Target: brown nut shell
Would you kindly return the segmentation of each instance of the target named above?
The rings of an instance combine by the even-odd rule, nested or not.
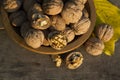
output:
[[[104,48],[104,44],[100,39],[93,37],[89,39],[85,42],[85,48],[87,52],[88,53],[94,56],[97,56],[102,54]]]
[[[45,13],[49,15],[55,15],[59,14],[62,10],[63,6],[63,1],[61,0],[44,0],[43,3],[42,7],[44,12]]]
[[[68,43],[72,41],[73,39],[74,41],[75,35],[75,34],[73,30],[68,27],[63,31],[62,30],[63,33],[67,38]]]
[[[89,30],[91,23],[90,19],[88,18],[84,18],[78,21],[78,22],[71,25],[71,26],[74,31],[76,35],[80,35],[84,34]]]
[[[113,26],[111,26],[107,24],[103,23],[104,24],[101,24],[96,27],[96,36],[104,42],[108,42],[112,37],[114,33],[114,31],[112,27]]]
[[[81,65],[83,62],[83,57],[81,53],[79,52],[73,52],[69,54],[66,58],[66,65],[68,69],[77,69],[80,65],[81,67]]]
[[[52,16],[50,17],[51,21],[52,28],[53,26],[54,28],[55,29],[59,31],[61,31],[65,30],[66,26],[64,19],[59,15],[54,15],[56,16]]]
[[[42,31],[41,30],[29,29],[24,38],[26,43],[27,43],[27,45],[33,48],[39,48],[43,43],[44,39],[44,35]]]
[[[66,2],[66,3],[61,13],[63,19],[65,20],[66,24],[75,23],[79,21],[81,19],[82,15],[82,11],[84,7],[84,5],[82,4],[77,4],[77,2],[73,1],[70,1]]]
[[[3,0],[3,4],[4,8],[7,12],[14,12],[18,10],[21,6],[22,4],[22,0]]]

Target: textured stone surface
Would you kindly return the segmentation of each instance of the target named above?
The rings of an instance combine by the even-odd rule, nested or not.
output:
[[[9,38],[4,30],[0,30],[0,80],[120,80],[120,50],[119,52],[120,46],[120,42],[119,40],[116,44],[116,48],[115,53],[112,57],[109,57],[103,54],[103,55],[96,57],[94,57],[88,54],[84,51],[83,47],[82,47],[76,50],[79,51],[81,51],[84,57],[84,60],[82,66],[75,70],[69,70],[63,66],[65,66],[63,63],[61,68],[56,68],[49,55],[43,55],[34,53],[27,50],[21,47]],[[119,0],[111,0],[112,2],[117,3],[118,3]]]

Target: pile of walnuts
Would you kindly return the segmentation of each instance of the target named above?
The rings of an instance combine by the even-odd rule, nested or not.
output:
[[[16,28],[20,28],[20,34],[24,39],[27,45],[33,48],[38,48],[42,46],[50,46],[55,49],[57,50],[61,50],[62,49],[75,39],[77,36],[85,34],[88,30],[90,28],[91,22],[89,18],[89,14],[87,10],[85,9],[85,5],[87,1],[88,0],[28,0],[3,0],[3,4],[4,8],[8,13],[10,22],[13,27]]]

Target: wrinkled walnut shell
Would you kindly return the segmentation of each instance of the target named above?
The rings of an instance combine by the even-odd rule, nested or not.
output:
[[[43,3],[42,7],[44,12],[45,13],[49,15],[55,15],[59,14],[62,10],[63,6],[63,1],[61,0],[44,0]]]
[[[41,30],[29,29],[24,38],[26,43],[27,43],[27,45],[33,48],[39,48],[43,43],[44,39],[44,35],[42,31]]]
[[[87,52],[88,53],[94,56],[97,56],[102,54],[104,48],[104,44],[100,39],[93,37],[89,39],[85,42],[85,48]]]
[[[62,30],[63,33],[67,38],[68,43],[72,41],[73,39],[74,41],[75,35],[75,34],[73,30],[68,27],[63,31]]]
[[[59,31],[61,31],[65,30],[66,26],[64,19],[61,19],[63,18],[59,15],[54,15],[56,16],[51,16],[50,20],[51,18],[51,23],[52,27],[55,27],[53,28]]]
[[[83,57],[81,53],[79,52],[73,52],[69,54],[66,58],[66,65],[68,69],[77,69],[83,62]]]
[[[96,36],[104,42],[108,42],[112,37],[114,33],[114,31],[112,27],[113,26],[111,26],[107,24],[103,23],[104,24],[101,24],[96,27]]]
[[[14,12],[18,10],[21,6],[22,4],[22,0],[3,0],[3,4],[4,8],[7,12]]]
[[[71,26],[74,31],[76,35],[80,35],[84,34],[89,30],[91,23],[90,19],[88,18],[84,18],[78,21],[78,22],[71,25]]]
[[[76,23],[81,19],[82,15],[82,11],[84,7],[84,5],[82,4],[77,4],[77,2],[75,1],[70,1],[66,2],[66,3],[61,13],[63,19],[65,20],[66,24],[75,23]]]

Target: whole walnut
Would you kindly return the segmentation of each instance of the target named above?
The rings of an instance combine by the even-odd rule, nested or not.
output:
[[[27,45],[33,48],[39,48],[43,43],[44,39],[44,35],[42,31],[41,30],[29,29],[24,38],[26,43],[27,43]]]
[[[65,20],[66,24],[75,23],[76,23],[81,19],[82,15],[82,11],[84,7],[84,4],[80,3],[78,5],[77,1],[73,0],[69,0],[69,1],[65,3],[64,7],[61,13],[63,19]]]
[[[11,23],[14,27],[19,27],[23,24],[22,23],[26,21],[27,19],[25,12],[21,10],[18,11],[10,14],[9,18]]]
[[[50,19],[51,19],[51,23],[52,27],[54,27],[56,30],[61,31],[65,30],[66,26],[64,19],[59,15],[54,15],[56,16],[51,16]]]
[[[63,1],[61,0],[43,0],[42,8],[43,8],[44,13],[48,14],[49,15],[55,15],[59,14],[62,10],[63,8]]]
[[[74,41],[75,35],[75,34],[73,30],[68,27],[63,31],[62,30],[63,33],[67,38],[68,43],[72,41],[73,39]]]
[[[24,38],[29,29],[31,29],[30,23],[28,21],[24,22],[21,26],[20,31],[22,37]]]
[[[36,13],[32,15],[32,19],[31,23],[33,28],[35,29],[39,29],[43,30],[49,28],[51,24],[50,18],[46,15],[40,13]]]
[[[71,25],[71,26],[74,31],[76,35],[81,35],[85,33],[89,30],[91,23],[90,19],[88,18],[84,18],[78,21],[78,22]]]
[[[101,40],[104,42],[105,42],[109,41],[112,37],[114,33],[114,31],[112,27],[112,26],[109,25],[105,23],[101,23],[103,24],[99,24],[96,28],[96,36]]]
[[[67,44],[67,40],[66,36],[61,33],[62,32],[55,31],[53,32],[52,32],[48,34],[48,40],[49,42],[51,47],[57,50],[60,50],[64,48]]]
[[[14,12],[18,10],[21,6],[22,4],[22,0],[3,0],[3,4],[4,8],[7,12]]]
[[[66,58],[66,65],[68,69],[77,69],[80,65],[81,67],[81,65],[83,62],[83,57],[81,53],[82,52],[73,52],[69,54]]]
[[[88,53],[94,56],[97,56],[102,54],[104,48],[104,44],[100,39],[93,37],[89,38],[85,43],[85,48],[87,52]]]

